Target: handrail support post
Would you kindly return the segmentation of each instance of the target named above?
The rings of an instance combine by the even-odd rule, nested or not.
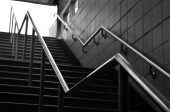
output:
[[[63,112],[64,108],[64,91],[60,83],[59,83],[58,96],[58,112]]]
[[[11,26],[12,24],[11,29],[11,37],[10,41],[12,44],[12,40],[13,28],[14,16],[14,14],[12,14],[12,22]]]
[[[39,112],[43,112],[43,107],[44,99],[43,94],[44,96],[44,81],[45,67],[45,53],[43,48],[42,49],[41,63],[41,68],[40,81],[40,87],[39,100]]]
[[[119,77],[118,82],[119,80],[118,84],[119,88],[118,86],[119,90],[119,94],[118,98],[119,102],[118,100],[119,104],[118,102],[118,108],[119,112],[129,112],[128,105],[128,95],[129,97],[128,92],[129,94],[128,89],[128,75],[124,68],[123,67],[119,65],[119,74],[118,79]]]
[[[28,17],[26,15],[26,23],[25,34],[24,38],[23,51],[23,62],[25,59],[26,50],[27,42],[27,37],[28,25]]]
[[[16,52],[15,53],[16,47],[16,25],[17,25],[15,21],[14,29],[14,33],[10,35],[13,35],[11,36],[12,38],[12,55],[14,56]]]
[[[19,41],[19,34],[18,32],[16,39],[16,47],[15,56],[15,60],[19,59],[18,58],[18,53]]]
[[[29,81],[28,85],[31,86],[32,86],[32,73],[33,65],[34,51],[34,47],[35,35],[35,31],[33,28],[32,32],[31,45],[30,59],[29,70]]]

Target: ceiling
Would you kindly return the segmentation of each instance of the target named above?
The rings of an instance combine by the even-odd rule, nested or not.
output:
[[[15,1],[28,2],[33,3],[47,5],[49,5],[53,6],[58,5],[59,1],[60,0],[12,0]]]

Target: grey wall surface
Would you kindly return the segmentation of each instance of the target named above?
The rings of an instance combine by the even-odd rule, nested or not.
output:
[[[84,43],[96,29],[102,25],[104,26],[124,40],[157,64],[170,73],[170,0],[79,0],[79,9],[77,13],[71,18],[71,22],[69,23],[74,32],[81,38]],[[68,31],[65,39],[67,43],[76,56],[83,66],[88,67],[97,67],[107,60],[115,54],[120,52],[120,48],[121,44],[113,39],[109,34],[106,39],[102,38],[101,34],[97,34],[96,38],[99,42],[99,46],[95,45],[93,41],[89,43],[89,44],[86,48],[88,52],[86,54],[82,52],[82,45],[77,41],[72,40],[71,35]],[[127,55],[125,56],[136,69],[140,73],[154,85],[166,97],[170,100],[170,80],[165,77],[165,76],[158,72],[158,75],[156,79],[153,79],[151,75],[149,75],[149,64],[148,64],[132,52],[129,50]]]

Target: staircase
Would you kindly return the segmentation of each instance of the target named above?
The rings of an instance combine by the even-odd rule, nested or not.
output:
[[[26,46],[26,57],[24,61],[22,57],[23,45],[23,35],[20,35],[19,44],[19,56],[17,61],[13,60],[16,58],[12,54],[12,45],[10,42],[10,34],[2,32],[0,34],[0,108],[2,112],[13,112],[11,111],[20,112],[38,112],[39,101],[40,81],[40,72],[41,50],[41,46],[37,38],[35,40],[35,51],[33,69],[33,77],[32,86],[28,86],[29,69],[30,47],[30,37],[28,37],[28,42]],[[100,75],[97,79],[89,84],[77,93],[72,96],[65,96],[64,101],[64,112],[118,112],[118,83],[117,79],[118,77],[118,73],[115,69],[114,71],[105,73]],[[53,38],[47,37],[43,37],[58,66],[67,83],[71,87],[77,83],[91,72],[94,70],[90,68],[83,68],[74,58],[66,48],[62,40],[57,40]],[[44,101],[43,112],[56,112],[58,105],[58,80],[47,58],[46,59],[45,64]],[[130,86],[129,89],[130,89],[129,104],[130,112],[154,112],[147,102]]]

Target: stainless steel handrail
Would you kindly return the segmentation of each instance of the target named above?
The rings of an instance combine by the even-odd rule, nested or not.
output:
[[[73,94],[75,91],[79,90],[79,89],[87,84],[89,84],[87,83],[95,78],[94,74],[95,75],[98,75],[98,71],[102,71],[100,70],[109,64],[112,66],[115,66],[115,62],[118,66],[119,63],[128,73],[142,88],[157,102],[166,112],[170,112],[170,102],[158,91],[145,79],[135,70],[132,66],[121,54],[118,53],[115,55],[103,64],[100,66],[95,70],[83,79],[78,83],[71,88],[68,92],[68,94]],[[124,75],[126,75],[125,73]]]
[[[100,27],[112,36],[117,40],[128,48],[139,56],[147,62],[154,67],[159,71],[169,78],[170,78],[170,74],[168,73],[153,62],[145,56],[138,51],[132,47],[127,43],[120,38],[116,35],[114,34],[103,26]]]
[[[117,60],[117,61],[129,74],[144,90],[160,105],[166,112],[170,112],[170,102],[158,91],[145,79],[135,70],[132,66],[122,55],[118,53],[119,54],[116,54],[114,58]]]
[[[57,14],[56,15],[56,16],[63,24],[66,28],[66,29],[70,30],[68,31],[74,35],[74,37],[76,37],[82,45],[84,45],[83,41],[73,32],[68,24]]]
[[[60,71],[57,65],[54,60],[54,59],[51,54],[43,38],[40,34],[39,31],[38,31],[36,26],[29,12],[27,11],[26,15],[27,15],[31,22],[33,26],[35,31],[37,34],[39,40],[48,58],[57,76],[59,80],[59,82],[60,82],[62,86],[64,91],[67,92],[69,91],[69,89]]]
[[[92,39],[93,38],[95,38],[94,34],[95,36],[100,30],[104,30],[105,31],[117,40],[128,48],[139,56],[147,62],[158,70],[162,73],[169,78],[170,78],[170,74],[169,74],[164,70],[157,65],[145,56],[138,51],[132,47],[127,43],[124,41],[119,37],[113,33],[103,26],[100,26],[90,37],[86,42],[84,42],[74,33],[66,22],[58,15],[57,16],[57,17],[65,26],[70,32],[71,33],[77,38],[82,45],[83,47],[87,45]]]
[[[170,78],[170,75],[164,70],[157,65],[145,56],[138,51],[132,47],[127,43],[120,38],[116,35],[114,34],[106,28],[103,26],[99,27],[90,37],[85,43],[82,41],[81,40],[71,29],[67,23],[58,15],[57,16],[57,17],[64,25],[69,31],[71,33],[77,38],[82,45],[83,47],[87,45],[92,39],[93,38],[95,38],[95,36],[100,30],[104,30],[105,32],[109,34],[117,40],[128,48],[139,56],[147,62],[154,67],[159,71],[165,75],[166,77]],[[158,96],[156,96],[151,93],[153,92],[148,88],[146,88],[148,87],[142,84],[145,84],[140,82],[142,81],[138,81],[136,82],[141,83],[142,86],[150,95],[153,95],[153,96],[151,96],[155,98],[152,99],[155,99],[157,103],[161,105],[162,109],[163,108],[169,112],[170,110],[170,109],[167,109],[167,108],[164,103],[163,104],[161,100],[156,97]],[[72,90],[75,90],[73,88],[77,86],[80,84],[81,86],[81,82],[80,82],[74,86],[73,87],[71,90],[70,88],[70,92]],[[92,72],[88,77],[93,74]],[[83,82],[85,79],[82,80],[82,81]],[[137,78],[136,80],[138,80]]]
[[[64,14],[67,9],[70,5],[72,0],[69,0],[64,8],[60,14],[60,15],[62,18]]]
[[[81,81],[70,89],[68,87],[62,75],[51,54],[43,38],[40,34],[36,27],[34,22],[28,10],[26,14],[30,20],[32,24],[34,29],[38,36],[38,38],[49,60],[60,82],[62,86],[65,93],[69,93],[73,91],[75,87],[76,88],[80,88],[82,85],[82,83],[85,84],[84,81],[86,82],[87,81],[91,79],[95,73],[99,71],[106,65],[116,60],[131,76],[135,81],[139,83],[144,90],[161,106],[165,111],[169,112],[170,111],[169,107],[163,102],[165,101],[169,103],[160,93],[158,98],[158,95],[154,92],[156,91],[152,91],[146,84],[146,80],[145,83],[140,77],[138,74],[133,68],[128,61],[119,54],[117,54],[111,58],[106,62],[99,67],[94,71],[91,73]],[[116,39],[122,43],[127,47],[132,50],[135,50],[135,53],[139,54],[137,53],[139,52],[134,49],[135,48],[132,49],[130,45],[130,48],[129,45],[122,40],[111,32],[105,28],[104,27],[100,27],[103,29],[108,33],[115,37]],[[70,28],[67,26],[66,26],[66,27]],[[162,101],[163,98],[164,101]]]
[[[12,31],[11,26],[11,21],[13,21],[11,18],[11,16],[14,16],[15,20],[15,23],[17,27],[18,32],[19,31],[19,27],[15,14],[13,10],[13,7],[11,5],[10,18],[9,31],[11,34],[12,32],[13,31],[10,32],[11,29]]]

